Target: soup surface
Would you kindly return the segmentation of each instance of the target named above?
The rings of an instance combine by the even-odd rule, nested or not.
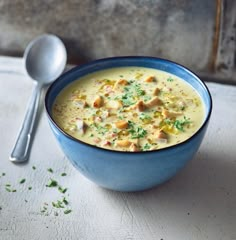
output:
[[[167,147],[181,142],[189,138],[199,129],[203,122],[205,109],[199,96],[195,90],[187,83],[176,76],[163,71],[149,68],[137,67],[120,67],[100,71],[87,75],[70,84],[64,89],[60,93],[55,100],[52,111],[54,120],[59,126],[62,129],[70,135],[84,142],[104,148],[120,151],[148,151]]]

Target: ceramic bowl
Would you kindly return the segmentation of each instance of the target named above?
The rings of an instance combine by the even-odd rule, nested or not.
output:
[[[202,141],[208,125],[212,109],[212,100],[208,89],[204,83],[193,72],[178,64],[167,60],[150,57],[138,57],[118,57],[102,59],[98,60],[76,67],[65,73],[54,82],[49,88],[46,94],[45,103],[47,114],[50,126],[62,150],[74,167],[82,174],[96,184],[105,188],[120,191],[138,191],[148,189],[156,186],[168,180],[178,173],[193,157],[199,148]],[[109,150],[90,145],[75,139],[60,128],[52,118],[52,106],[57,95],[69,84],[81,77],[90,73],[100,70],[123,66],[138,66],[159,69],[175,75],[181,78],[192,86],[199,94],[205,106],[205,115],[203,124],[195,134],[184,142],[163,149],[143,152],[124,152]]]

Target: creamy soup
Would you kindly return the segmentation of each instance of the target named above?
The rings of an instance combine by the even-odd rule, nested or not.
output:
[[[75,138],[98,147],[120,151],[146,151],[164,148],[184,141],[190,137],[199,129],[203,122],[205,109],[198,93],[187,83],[176,76],[163,71],[149,68],[135,67],[119,67],[100,71],[87,75],[70,84],[64,89],[60,93],[55,100],[52,111],[55,122],[67,133]]]

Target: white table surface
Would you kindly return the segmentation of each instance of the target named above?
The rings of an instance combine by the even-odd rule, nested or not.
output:
[[[114,192],[100,188],[85,178],[75,170],[63,154],[50,130],[43,107],[36,131],[29,162],[25,164],[17,165],[8,160],[25,113],[26,106],[32,90],[33,84],[24,72],[23,62],[21,58],[0,57],[0,174],[5,173],[0,179],[0,240],[72,239],[131,240],[161,240],[195,240],[199,239],[226,240],[236,239],[236,110],[236,87],[211,83],[207,83],[212,94],[214,106],[211,121],[205,138],[196,156],[178,175],[168,182],[156,188],[144,192],[128,193]],[[64,187],[69,188],[65,195],[73,212],[67,215],[60,209],[58,210],[52,207],[51,203],[61,198],[62,194],[56,189],[46,187],[50,177],[57,180]],[[5,184],[11,184],[18,192],[8,192],[5,188]],[[45,203],[49,203],[46,213],[40,212]],[[27,179],[24,184],[19,184],[19,180],[23,178]],[[54,173],[47,172],[47,168],[52,168]],[[60,176],[61,172],[66,172],[67,176]],[[36,170],[32,170],[32,166],[36,166]],[[33,190],[27,190],[30,185]]]

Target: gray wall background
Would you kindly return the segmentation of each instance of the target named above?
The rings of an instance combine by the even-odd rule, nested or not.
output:
[[[108,0],[69,0],[65,1],[49,0],[35,1],[37,0],[0,0],[0,54],[5,55],[22,56],[24,49],[31,40],[37,36],[44,33],[52,33],[58,35],[65,43],[68,53],[68,62],[77,64],[91,60],[105,57],[127,55],[147,55],[165,58],[175,61],[185,65],[195,71],[208,74],[217,72],[219,70],[216,65],[223,66],[219,59],[220,51],[217,56],[213,56],[215,51],[214,47],[217,9],[222,5],[221,12],[231,5],[235,5],[232,0],[223,1],[217,0],[200,0],[196,1],[184,0]],[[232,65],[233,58],[228,65]],[[216,64],[213,68],[211,64]]]

